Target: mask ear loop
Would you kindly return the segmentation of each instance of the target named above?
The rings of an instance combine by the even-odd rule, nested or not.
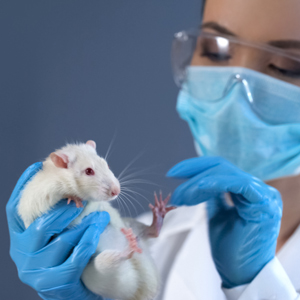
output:
[[[227,86],[227,87],[224,92],[223,96],[226,96],[234,86],[238,83],[242,83],[247,96],[248,100],[252,105],[254,101],[254,100],[248,83],[246,79],[245,79],[239,74],[234,74],[229,81],[229,83]]]

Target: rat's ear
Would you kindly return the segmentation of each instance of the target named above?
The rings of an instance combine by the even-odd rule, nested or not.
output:
[[[88,140],[86,143],[86,144],[92,146],[95,150],[96,148],[96,143],[92,140]]]
[[[54,152],[50,154],[50,157],[55,166],[59,168],[68,168],[68,166],[69,160],[67,155],[60,152]]]

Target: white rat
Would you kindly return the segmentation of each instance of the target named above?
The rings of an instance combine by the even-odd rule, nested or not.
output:
[[[83,211],[69,226],[74,226],[80,223],[83,217],[95,211],[107,211],[110,215],[110,222],[100,237],[96,252],[84,270],[81,278],[87,288],[96,294],[113,299],[128,300],[142,300],[153,299],[159,291],[159,277],[152,259],[147,248],[147,239],[158,236],[166,213],[175,207],[166,207],[170,195],[163,201],[161,194],[159,201],[155,194],[155,206],[149,205],[153,212],[153,222],[151,226],[147,226],[131,218],[121,218],[117,210],[110,205],[109,201],[116,199],[121,190],[120,183],[109,168],[105,159],[97,155],[95,141],[89,141],[85,144],[70,144],[52,153],[43,163],[43,167],[25,187],[22,194],[17,211],[24,222],[26,228],[37,218],[48,211],[61,199],[68,198],[68,203],[73,200],[77,207],[82,206],[82,200],[89,201]]]

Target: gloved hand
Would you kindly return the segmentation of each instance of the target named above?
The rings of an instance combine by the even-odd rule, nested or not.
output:
[[[265,265],[274,258],[277,239],[279,232],[282,213],[282,203],[280,193],[272,187],[267,185],[258,179],[242,171],[227,161],[219,157],[198,157],[183,161],[176,165],[168,172],[167,176],[177,178],[190,179],[178,187],[173,194],[171,200],[172,205],[195,205],[207,201],[207,208],[209,223],[209,235],[211,246],[212,256],[225,288],[231,288],[240,285],[250,283]],[[225,200],[226,192],[231,196],[234,206],[228,204]]]
[[[79,225],[70,229],[65,229],[81,212],[83,208],[76,208],[75,203],[66,206],[67,202],[63,200],[59,202],[55,208],[48,213],[37,219],[25,230],[23,222],[17,214],[17,207],[20,197],[20,193],[24,186],[42,167],[42,163],[36,163],[29,167],[21,176],[7,204],[6,209],[11,242],[10,249],[10,254],[17,267],[19,276],[21,280],[36,290],[41,298],[48,300],[70,299],[75,300],[99,300],[103,298],[96,295],[89,291],[83,284],[80,279],[83,270],[96,249],[100,235],[109,222],[109,214],[106,212],[96,212],[85,217]]]

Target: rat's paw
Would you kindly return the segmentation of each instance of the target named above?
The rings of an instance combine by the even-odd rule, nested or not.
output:
[[[131,258],[133,256],[134,252],[141,253],[142,253],[142,249],[138,246],[137,238],[134,234],[131,228],[127,229],[126,228],[122,228],[121,231],[125,236],[129,243],[129,246],[125,254],[128,258]]]
[[[154,195],[155,201],[155,205],[149,204],[149,206],[153,213],[153,217],[156,219],[162,218],[163,219],[165,217],[166,213],[176,208],[176,207],[173,206],[167,207],[167,205],[170,199],[171,195],[170,193],[163,201],[162,194],[162,193],[160,190],[160,193],[159,200],[155,191]]]
[[[163,200],[162,196],[162,192],[160,190],[160,195],[159,200],[155,191],[154,195],[155,201],[155,205],[149,204],[149,206],[153,213],[153,221],[151,226],[149,227],[148,232],[148,236],[151,237],[158,237],[161,230],[163,224],[163,220],[167,212],[168,212],[176,208],[176,207],[173,206],[167,207],[168,201],[169,201],[171,196],[170,194]]]

